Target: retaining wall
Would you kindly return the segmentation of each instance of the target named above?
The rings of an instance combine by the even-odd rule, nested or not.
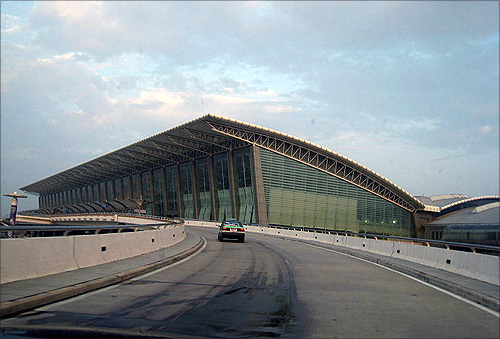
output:
[[[1,239],[0,254],[1,265],[0,270],[0,283],[4,283],[73,270],[128,258],[147,253],[171,246],[185,239],[184,225],[161,226],[157,229],[133,232],[57,237]]]

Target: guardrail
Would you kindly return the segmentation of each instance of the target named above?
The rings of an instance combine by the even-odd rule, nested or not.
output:
[[[72,214],[44,216],[54,222],[66,223],[65,222],[77,223],[96,222],[100,225],[56,225],[38,224],[5,226],[0,226],[0,238],[6,238],[43,237],[54,236],[91,235],[112,233],[135,232],[156,229],[163,227],[183,224],[182,220],[165,217],[145,215],[141,215],[130,213],[81,213],[77,214]],[[122,221],[125,218],[160,221],[159,223],[138,224],[134,223],[126,223]],[[115,222],[115,224],[100,224],[111,221]]]
[[[111,233],[134,232],[156,229],[163,227],[182,224],[182,222],[176,223],[151,224],[133,225],[119,225],[79,226],[64,226],[42,225],[18,226],[0,226],[0,238],[7,238],[18,237],[16,238],[33,237],[60,236],[87,235],[91,235]]]
[[[97,215],[93,214],[58,215],[51,218],[56,221],[67,225],[28,225],[0,226],[2,236],[0,250],[1,263],[0,268],[0,283],[4,283],[73,270],[80,268],[93,266],[156,251],[173,245],[185,239],[186,235],[183,220],[132,214],[112,214],[105,213]]]
[[[254,223],[248,223],[243,225],[275,229],[292,230],[296,231],[329,234],[363,238],[368,239],[393,241],[397,242],[445,249],[450,250],[456,250],[475,253],[479,253],[500,256],[500,247],[498,246],[485,245],[473,243],[452,242],[448,241],[427,239],[396,236],[365,233],[358,233],[350,231],[298,226],[274,225],[262,225]],[[188,226],[191,221],[197,224],[219,224],[222,222],[213,220],[209,221],[202,221],[194,219],[184,219],[184,220]]]
[[[451,242],[447,241],[426,239],[395,236],[375,234],[350,232],[350,231],[333,230],[314,228],[302,227],[269,225],[265,227],[278,229],[295,230],[305,232],[309,232],[357,237],[368,239],[383,240],[405,242],[415,245],[421,245],[429,247],[433,247],[444,248],[449,250],[451,249],[468,250],[473,253],[482,252],[489,254],[500,255],[500,247],[495,246],[467,243]],[[251,225],[261,227],[260,225]]]

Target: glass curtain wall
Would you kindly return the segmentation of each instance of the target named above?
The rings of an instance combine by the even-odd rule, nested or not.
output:
[[[131,176],[132,186],[132,195],[131,197],[135,199],[140,199],[142,195],[141,188],[141,180],[140,173],[139,173]]]
[[[166,196],[167,206],[167,215],[175,217],[175,216],[179,216],[179,208],[177,194],[178,186],[177,181],[178,179],[177,166],[176,165],[165,168],[166,182],[166,190],[167,198]]]
[[[101,182],[99,185],[100,192],[99,197],[100,195],[100,200],[98,201],[102,202],[106,200],[106,184],[105,182]]]
[[[88,203],[88,194],[87,190],[88,188],[89,187],[85,186],[81,188],[81,203],[84,204]]]
[[[195,218],[194,207],[193,181],[192,174],[192,162],[180,163],[180,189],[183,208],[184,213],[183,218]]]
[[[93,197],[93,187],[94,186],[90,185],[88,186],[87,187],[87,195],[88,193],[87,197],[88,203],[92,203],[94,202]]]
[[[251,223],[256,222],[254,197],[254,193],[253,191],[250,153],[250,147],[246,147],[235,150],[233,155],[236,178],[236,195],[239,213],[238,220],[239,220],[245,223]]]
[[[415,236],[412,216],[410,212],[386,200],[345,181],[294,160],[261,148],[261,161],[265,196],[269,224],[276,224],[311,227],[403,236]]]
[[[118,178],[114,180],[114,185],[115,199],[119,200],[122,199],[123,199],[121,183],[122,182],[121,178]]]
[[[203,220],[213,220],[214,218],[212,214],[212,203],[210,185],[210,174],[209,167],[208,158],[204,158],[196,161],[195,163],[197,184],[198,198],[198,219]]]
[[[216,205],[218,208],[218,219],[222,220],[235,217],[232,209],[231,194],[230,177],[228,159],[228,155],[229,154],[225,153],[214,155],[214,174],[215,178],[216,200]]]
[[[152,182],[151,173],[152,172],[148,171],[142,173],[142,198],[148,202],[152,202],[153,200]],[[147,214],[152,215],[153,213],[153,204],[149,203],[150,204],[145,205],[144,209],[145,209]]]
[[[154,207],[155,215],[166,216],[164,191],[165,192],[164,168],[161,168],[153,170],[154,196]]]
[[[132,198],[132,194],[131,177],[129,176],[127,176],[122,179],[123,183],[123,199],[128,199]]]
[[[114,188],[114,184],[113,180],[108,180],[106,184],[107,188],[107,200],[109,201],[113,201],[115,198]]]
[[[98,184],[94,184],[92,185],[93,191],[93,202],[95,203],[99,202],[99,186]]]

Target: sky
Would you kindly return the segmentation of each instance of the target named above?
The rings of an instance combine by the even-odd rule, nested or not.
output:
[[[1,192],[10,193],[22,187],[208,113],[217,114],[277,130],[312,142],[348,157],[372,169],[414,195],[465,194],[469,196],[499,195],[499,1],[459,1],[372,2],[324,1],[172,2],[1,1]],[[38,208],[37,197],[32,196],[19,202],[21,211]],[[1,215],[8,214],[10,199],[2,196]]]

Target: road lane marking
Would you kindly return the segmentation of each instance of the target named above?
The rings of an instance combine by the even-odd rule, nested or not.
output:
[[[395,273],[402,275],[415,281],[422,284],[444,293],[473,306],[499,318],[500,318],[500,313],[490,309],[451,292],[416,278],[404,273],[371,261],[348,254],[337,251],[319,246],[311,244],[305,243],[301,243],[307,246],[316,248],[339,254],[346,256],[368,263],[375,265]]]

